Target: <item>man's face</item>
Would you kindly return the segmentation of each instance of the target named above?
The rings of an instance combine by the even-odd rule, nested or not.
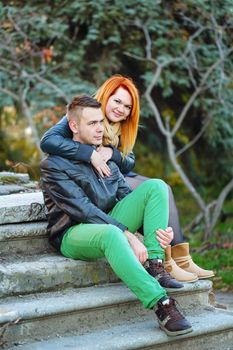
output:
[[[80,142],[84,144],[90,144],[88,145],[98,146],[102,144],[103,135],[104,131],[104,127],[103,123],[104,119],[103,114],[101,108],[95,108],[85,107],[82,112],[82,116],[81,116],[76,124],[76,132],[73,131],[74,135],[74,140]]]

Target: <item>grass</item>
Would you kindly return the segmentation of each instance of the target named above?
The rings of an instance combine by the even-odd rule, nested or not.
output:
[[[213,279],[214,289],[221,289],[226,291],[233,290],[233,248],[227,248],[229,249],[221,248],[209,248],[202,252],[201,253],[197,251],[192,253],[192,257],[195,262],[200,266],[204,268],[214,270],[215,276]]]
[[[228,216],[223,216],[221,221],[219,221],[207,242],[203,240],[204,227],[201,224],[192,231],[185,232],[185,236],[190,244],[192,256],[193,260],[200,266],[206,269],[214,270],[215,276],[213,279],[214,289],[221,289],[226,291],[233,290],[233,215]],[[184,190],[177,189],[175,191],[175,196],[180,215],[182,227],[188,224],[195,216],[199,211],[196,204],[192,198],[190,198],[190,194]],[[233,199],[229,199],[224,204],[223,209],[224,213],[233,213]]]

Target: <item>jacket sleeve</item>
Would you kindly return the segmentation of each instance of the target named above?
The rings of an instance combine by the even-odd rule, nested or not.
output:
[[[68,159],[86,161],[84,162],[89,162],[94,149],[94,147],[87,145],[82,144],[79,142],[72,140],[72,133],[69,127],[68,121],[66,116],[64,116],[61,121],[49,129],[44,135],[41,140],[40,146],[43,152],[46,153],[60,156]]]
[[[68,123],[67,118],[65,115],[61,120],[61,121],[49,129],[44,135],[41,140],[40,144],[41,150],[45,153],[56,155],[69,159],[89,162],[94,149],[94,147],[87,145],[82,144],[76,141],[72,141],[72,133],[70,129]],[[117,164],[121,172],[125,174],[129,172],[134,168],[135,164],[135,157],[133,152],[129,153],[125,158],[122,157],[121,152],[117,149],[109,145],[113,150],[113,154],[111,159]]]
[[[134,168],[135,164],[135,156],[133,152],[131,152],[126,156],[124,158],[119,150],[113,147],[111,147],[113,151],[113,154],[111,160],[113,160],[118,166],[120,170],[123,174],[127,174],[129,172]]]
[[[54,203],[64,212],[71,217],[74,222],[80,223],[103,224],[112,224],[124,231],[128,228],[101,210],[92,203],[80,186],[77,185],[67,174],[65,170],[61,170],[54,161],[47,158],[41,164],[41,171],[42,175],[41,184],[43,189]]]
[[[119,180],[118,181],[118,187],[117,196],[118,200],[120,200],[127,196],[128,194],[132,192],[132,190],[126,181],[124,177],[120,171],[118,170],[119,175],[118,176]]]

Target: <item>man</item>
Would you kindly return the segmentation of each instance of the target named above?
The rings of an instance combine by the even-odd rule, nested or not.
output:
[[[101,177],[90,164],[82,161],[73,161],[56,156],[50,156],[41,162],[41,183],[48,212],[48,231],[50,235],[49,241],[66,257],[75,259],[90,260],[106,257],[112,268],[121,279],[135,294],[145,307],[150,309],[154,308],[161,328],[169,335],[177,335],[192,332],[192,327],[177,309],[174,299],[167,297],[165,289],[179,288],[183,287],[169,276],[163,268],[164,251],[156,238],[155,232],[165,235],[168,221],[168,196],[166,184],[160,180],[149,180],[145,182],[132,192],[115,163],[110,161],[106,165],[109,176]],[[104,119],[101,109],[101,104],[89,96],[82,95],[74,98],[67,108],[67,114],[74,141],[96,147],[101,146],[104,128],[103,123]],[[144,232],[144,244],[139,241],[134,234],[143,224]],[[147,272],[142,264],[148,262]]]

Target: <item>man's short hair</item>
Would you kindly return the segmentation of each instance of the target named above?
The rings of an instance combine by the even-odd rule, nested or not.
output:
[[[67,105],[67,117],[69,121],[71,118],[75,118],[76,119],[81,117],[83,109],[88,107],[91,108],[99,108],[101,107],[101,103],[99,102],[94,98],[90,96],[83,94],[82,95],[78,95],[74,97],[72,101]]]

